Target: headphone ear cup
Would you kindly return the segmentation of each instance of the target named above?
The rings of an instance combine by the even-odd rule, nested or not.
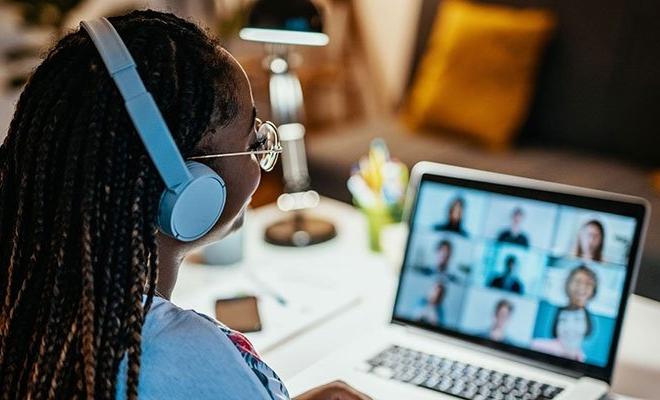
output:
[[[189,242],[200,238],[210,231],[218,220],[224,208],[226,199],[226,188],[223,179],[208,166],[194,161],[188,161],[185,165],[193,178],[184,187],[173,190],[165,190],[161,197],[159,208],[158,224],[162,232],[180,241]]]

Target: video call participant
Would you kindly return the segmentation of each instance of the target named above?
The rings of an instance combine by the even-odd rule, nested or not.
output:
[[[260,181],[260,163],[254,155],[213,159],[204,163],[225,179],[227,198],[222,215],[209,234],[194,242],[180,242],[162,233],[157,223],[163,184],[125,109],[123,101],[87,32],[81,28],[70,31],[58,42],[32,74],[20,96],[6,140],[0,148],[0,298],[0,393],[4,399],[48,398],[61,399],[166,399],[284,400],[290,398],[282,381],[259,357],[247,339],[210,318],[179,307],[169,301],[183,257],[195,248],[219,240],[241,226],[246,208]],[[266,142],[255,132],[258,125],[250,83],[240,63],[196,25],[170,14],[144,10],[109,19],[132,54],[143,82],[153,96],[183,157],[255,150]],[[332,384],[301,395],[300,399],[368,399],[345,385]]]
[[[440,282],[436,282],[428,293],[425,298],[421,299],[418,310],[415,314],[417,320],[433,325],[442,325],[444,322],[444,312],[442,304],[446,294],[446,288],[444,284]]]
[[[463,217],[465,205],[465,200],[461,197],[456,197],[450,204],[448,210],[447,221],[443,224],[438,224],[433,227],[437,231],[447,231],[456,233],[463,236],[467,236],[467,232],[462,228]]]
[[[515,276],[515,268],[518,263],[518,259],[513,255],[509,255],[505,258],[504,265],[505,269],[503,274],[491,280],[488,287],[500,289],[520,294],[523,294],[523,285]]]
[[[551,334],[554,339],[535,339],[532,343],[532,349],[583,362],[586,357],[582,347],[586,337],[592,335],[594,330],[591,316],[586,306],[597,293],[598,281],[595,272],[582,264],[571,271],[565,283],[565,290],[569,300],[569,304],[558,309],[553,322]]]
[[[453,250],[453,245],[449,240],[443,239],[437,244],[435,252],[435,265],[431,267],[425,266],[419,266],[415,268],[415,270],[425,275],[436,275],[438,280],[444,283],[451,282],[455,283],[459,281],[458,277],[449,271],[449,265],[452,258]]]
[[[507,243],[519,245],[525,247],[529,247],[529,241],[527,235],[521,231],[521,227],[524,216],[524,213],[521,207],[517,207],[512,211],[511,218],[511,222],[509,227],[501,232],[500,233],[497,238],[497,241]]]
[[[589,261],[603,262],[602,256],[604,244],[605,232],[603,224],[599,221],[594,219],[584,223],[578,232],[576,243],[575,256]]]
[[[514,309],[512,303],[505,299],[501,299],[495,305],[492,324],[488,332],[484,336],[494,341],[503,342],[509,342],[506,333],[507,327]]]

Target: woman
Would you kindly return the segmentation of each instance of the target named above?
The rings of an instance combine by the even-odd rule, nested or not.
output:
[[[436,247],[436,272],[442,274],[446,274],[448,270],[453,250],[453,246],[449,240],[443,239],[438,244]]]
[[[420,300],[417,313],[416,311],[416,319],[429,324],[438,326],[444,324],[444,312],[442,304],[446,293],[445,285],[441,282],[436,282],[428,293],[426,297]]]
[[[602,256],[604,243],[605,233],[603,224],[599,221],[594,219],[588,221],[582,225],[578,233],[576,245],[575,256],[589,261],[603,262]]]
[[[507,329],[513,310],[513,304],[509,301],[505,299],[502,299],[497,302],[495,307],[491,326],[484,336],[494,341],[509,343],[509,340],[507,336]]]
[[[5,142],[0,149],[0,354],[0,393],[2,398],[62,398],[111,399],[117,397],[220,399],[288,399],[287,391],[275,373],[261,361],[248,341],[210,318],[179,309],[168,301],[176,281],[178,268],[185,254],[196,247],[221,238],[241,225],[245,209],[260,180],[260,166],[254,155],[201,160],[224,179],[227,190],[226,207],[210,233],[195,242],[181,243],[160,232],[157,223],[159,200],[164,186],[127,113],[122,100],[87,33],[79,29],[61,39],[31,77],[20,98]],[[238,62],[194,25],[169,14],[142,11],[110,19],[135,59],[140,76],[155,99],[183,157],[264,149],[263,137],[257,137],[255,112],[249,82]],[[366,397],[337,382],[302,395],[302,399],[361,399]]]
[[[535,339],[531,345],[534,349],[559,356],[583,362],[587,358],[582,348],[584,340],[593,333],[594,329],[591,316],[586,307],[596,294],[598,285],[597,276],[594,271],[582,264],[570,272],[565,285],[565,291],[569,301],[567,305],[558,309],[553,322],[551,334],[552,339]]]
[[[434,229],[438,231],[447,231],[456,233],[463,236],[467,236],[467,232],[462,228],[463,217],[465,205],[465,200],[461,197],[456,197],[450,204],[448,209],[447,222],[443,224],[435,225]]]

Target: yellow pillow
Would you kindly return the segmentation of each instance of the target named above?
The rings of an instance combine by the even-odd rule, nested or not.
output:
[[[660,193],[660,170],[655,170],[657,171],[652,172],[651,178],[653,187],[656,191],[656,192]]]
[[[494,149],[500,149],[507,146],[526,117],[540,56],[555,26],[555,15],[548,10],[514,8],[505,6],[480,4],[456,0],[445,0],[439,8],[429,41],[414,82],[404,117],[414,128],[429,127],[466,135]]]

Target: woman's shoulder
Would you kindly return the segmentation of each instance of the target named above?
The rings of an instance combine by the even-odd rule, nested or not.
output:
[[[170,301],[156,297],[147,317],[143,331],[144,340],[159,341],[167,341],[171,338],[176,339],[182,335],[188,338],[192,335],[209,336],[220,338],[224,344],[230,344],[244,357],[245,353],[257,358],[259,357],[255,349],[246,337],[240,333],[232,330],[217,320],[206,315],[192,310],[182,309]]]
[[[168,300],[158,297],[154,297],[152,305],[146,317],[143,329],[143,337],[147,337],[152,340],[157,339],[167,339],[168,336],[176,336],[183,330],[187,330],[194,327],[197,333],[202,334],[206,332],[218,335],[218,329],[216,325],[212,323],[210,319],[192,310],[183,309]]]
[[[255,370],[256,361],[252,363],[247,362],[246,347],[241,348],[235,338],[237,334],[213,319],[192,310],[185,310],[164,299],[154,297],[154,302],[146,317],[142,334],[142,350],[139,394],[145,394],[147,398],[181,398],[185,396],[203,399],[212,398],[243,399],[247,393],[253,399],[287,399],[286,390],[274,373],[259,359],[250,344],[253,353],[249,355],[259,361],[261,369]],[[264,377],[271,377],[275,378],[283,390],[281,396],[273,392],[274,382],[264,381]],[[120,370],[118,387],[126,380],[121,376],[126,372]]]

